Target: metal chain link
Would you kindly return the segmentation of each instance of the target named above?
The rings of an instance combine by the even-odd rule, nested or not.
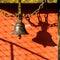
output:
[[[39,10],[43,8],[44,2],[43,0],[42,2],[39,6],[39,8],[32,13],[28,15],[29,14],[24,15],[23,13],[23,17],[27,17],[27,16],[31,17],[31,16],[36,14],[40,11]],[[11,14],[10,15],[6,13],[3,11],[1,10],[3,9],[0,9],[0,13],[1,11],[3,15],[7,17],[13,17],[17,15]]]
[[[38,13],[41,8],[42,10],[44,2],[42,2],[40,6],[39,4],[39,8],[32,13],[31,16]]]
[[[43,0],[41,4],[40,4],[38,9],[33,12],[34,13],[24,15],[23,13],[23,17],[28,17],[26,16],[31,17],[33,15],[37,14],[38,13],[40,9],[42,9],[45,2]]]

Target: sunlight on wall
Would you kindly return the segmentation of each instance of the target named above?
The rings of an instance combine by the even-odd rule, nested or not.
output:
[[[43,1],[44,0],[21,0],[22,3],[39,3]],[[0,3],[18,3],[19,0],[0,0]],[[47,2],[50,3],[56,3],[58,1],[56,0],[47,0]],[[46,0],[45,0],[45,1],[46,1]]]
[[[47,0],[48,3],[57,3],[57,0]]]

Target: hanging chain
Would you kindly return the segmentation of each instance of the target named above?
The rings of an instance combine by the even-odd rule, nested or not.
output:
[[[42,0],[42,2],[39,6],[39,8],[32,13],[28,15],[29,14],[24,15],[23,13],[23,17],[28,17],[26,16],[31,17],[33,15],[34,15],[38,13],[40,9],[42,9],[45,2],[43,1],[45,0]]]
[[[18,20],[21,20],[22,18],[21,7],[21,0],[19,0],[18,5]]]
[[[40,9],[42,9],[45,2],[44,1],[46,0],[42,0],[42,2],[39,6],[39,8],[32,13],[28,15],[29,14],[24,15],[26,14],[23,14],[23,17],[28,17],[26,16],[32,17],[30,16],[34,15],[38,13]],[[3,15],[7,17],[13,17],[17,15],[11,14],[10,15],[6,13],[3,11],[1,10],[3,9],[0,9],[0,13],[1,11]],[[18,11],[18,15],[17,13],[18,17],[19,18],[20,18],[19,14],[21,14],[21,0],[19,0]]]
[[[31,16],[38,13],[41,8],[42,10],[44,2],[42,2],[40,6],[39,4],[39,8],[32,13]]]

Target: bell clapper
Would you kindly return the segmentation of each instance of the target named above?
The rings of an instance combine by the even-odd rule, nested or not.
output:
[[[19,39],[21,39],[21,35],[18,35]]]

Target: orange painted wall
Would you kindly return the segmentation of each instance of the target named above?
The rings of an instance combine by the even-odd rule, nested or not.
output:
[[[48,27],[47,31],[43,33],[41,29],[41,26],[36,26],[38,27],[31,26],[27,20],[23,18],[23,23],[26,24],[27,24],[25,28],[26,28],[26,31],[30,34],[26,35],[22,35],[20,40],[17,35],[13,35],[12,33],[14,29],[14,28],[13,24],[17,22],[17,17],[16,16],[12,17],[5,17],[0,11],[0,60],[58,60],[58,26],[53,24],[56,23],[57,25],[58,21],[58,14],[56,13],[48,13],[48,22],[51,26]],[[33,24],[38,25],[38,21],[39,22],[37,18],[37,15],[32,16],[30,19],[32,20],[30,20]],[[42,22],[44,22],[45,21],[44,14],[40,14],[42,18]],[[9,15],[12,14],[8,12],[3,10],[3,11]],[[42,40],[44,37],[45,39],[46,40]],[[45,38],[46,36],[48,38]]]

